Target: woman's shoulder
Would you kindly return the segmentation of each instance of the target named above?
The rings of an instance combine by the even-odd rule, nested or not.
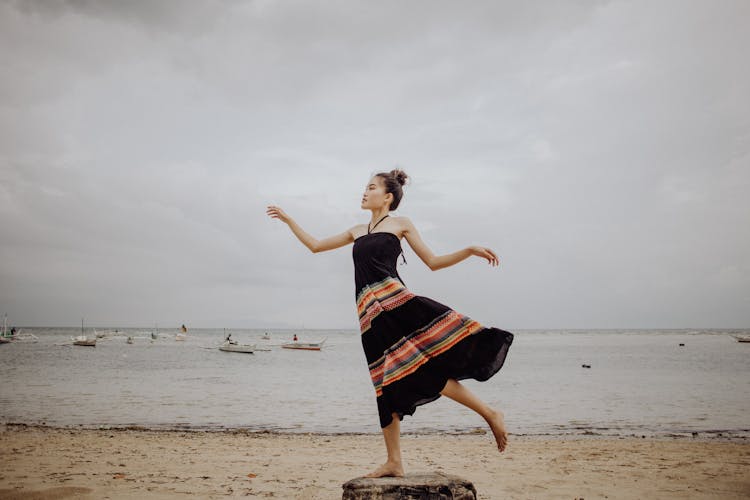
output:
[[[354,239],[356,239],[360,236],[367,233],[368,224],[357,224],[357,225],[353,226],[347,230],[352,237]]]
[[[399,223],[411,223],[411,221],[407,216],[397,215],[391,215],[390,218],[394,221],[398,222]]]
[[[411,227],[413,227],[413,224],[410,218],[406,216],[391,216],[394,222],[396,222],[402,230],[405,230]]]

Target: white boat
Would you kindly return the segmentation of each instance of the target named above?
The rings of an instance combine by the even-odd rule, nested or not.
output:
[[[323,340],[312,342],[303,342],[299,341],[299,340],[281,344],[281,347],[287,349],[312,350],[321,350],[321,349],[327,338],[321,339]]]
[[[72,338],[73,342],[73,345],[80,346],[91,346],[95,347],[97,339],[95,338],[89,338],[85,335],[79,335],[79,336]]]
[[[750,335],[731,335],[739,342],[746,343],[750,343]]]
[[[95,347],[97,339],[95,334],[92,338],[88,338],[84,333],[84,321],[82,317],[81,328],[81,335],[76,337],[72,337],[73,345],[78,346],[90,346]]]
[[[227,340],[219,346],[219,350],[226,352],[253,353],[254,353],[256,346],[255,344],[239,344],[235,341]]]
[[[12,337],[14,341],[19,342],[38,342],[38,337],[32,333],[19,331]]]
[[[7,314],[4,315],[3,327],[1,332],[0,333],[0,344],[3,344],[10,343],[13,338],[14,337],[12,333],[8,332],[7,327]]]
[[[176,333],[175,340],[180,341],[185,341],[187,337],[187,331],[188,331],[184,323],[181,327],[180,332]]]

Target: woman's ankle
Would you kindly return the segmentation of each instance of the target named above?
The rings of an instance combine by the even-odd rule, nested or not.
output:
[[[504,414],[500,411],[492,408],[488,408],[484,413],[483,418],[488,422],[495,420],[497,417],[502,415]]]

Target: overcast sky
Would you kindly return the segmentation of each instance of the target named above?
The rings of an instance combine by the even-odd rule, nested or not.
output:
[[[448,253],[474,243],[493,247],[502,261],[497,269],[476,258],[437,272],[428,271],[404,241],[407,264],[398,268],[407,286],[485,324],[507,329],[750,327],[750,63],[750,1],[415,2],[299,1],[222,2],[1,1],[0,6],[0,310],[18,325],[75,325],[148,326],[357,328],[351,247],[313,256],[281,222],[266,218],[265,206],[278,203],[311,234],[323,238],[370,219],[358,204],[371,173],[399,166],[413,177],[398,213],[410,217],[435,253]]]

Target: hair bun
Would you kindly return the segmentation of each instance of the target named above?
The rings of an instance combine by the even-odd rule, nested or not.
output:
[[[403,170],[399,169],[395,169],[390,172],[390,173],[397,181],[401,186],[405,185],[409,177],[408,176]]]

